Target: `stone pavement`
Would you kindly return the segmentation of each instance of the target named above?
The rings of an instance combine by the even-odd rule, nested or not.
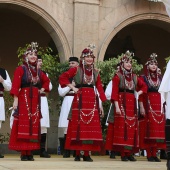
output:
[[[79,162],[75,162],[73,157],[69,158],[62,158],[62,156],[58,155],[54,155],[53,154],[51,158],[40,158],[38,155],[34,156],[35,160],[36,161],[20,161],[19,155],[5,155],[5,158],[0,159],[0,170],[88,170],[139,170],[166,170],[166,161],[162,159],[162,162],[150,162],[146,161],[146,157],[135,157],[139,161],[135,162],[124,162],[120,161],[120,157],[117,156],[116,159],[110,159],[109,156],[92,156],[93,161],[95,162],[85,162],[81,161]]]

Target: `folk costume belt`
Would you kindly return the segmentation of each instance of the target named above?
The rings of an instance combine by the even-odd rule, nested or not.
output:
[[[74,93],[70,94],[69,93],[64,96],[74,96],[75,94]]]
[[[148,92],[158,92],[158,90],[156,89],[148,89]]]
[[[46,97],[46,94],[45,93],[41,93],[40,96],[42,97]]]
[[[30,87],[32,85],[29,83],[27,84],[22,84],[21,87],[22,88]],[[32,84],[33,88],[34,87],[40,88],[40,85],[38,84],[34,84],[36,85]]]
[[[125,92],[130,93],[134,93],[134,90],[130,90],[126,89],[127,90],[121,89],[120,88],[119,92]]]
[[[90,85],[86,84],[77,84],[76,87],[78,88],[85,87],[94,88],[94,87],[91,83]]]
[[[70,91],[64,96],[74,96],[75,94],[75,92],[71,90],[72,91]]]

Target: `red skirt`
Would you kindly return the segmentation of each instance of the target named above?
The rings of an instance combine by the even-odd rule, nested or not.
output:
[[[116,112],[114,109],[114,122],[112,125],[111,123],[109,124],[106,138],[106,149],[108,150],[112,150],[120,152],[132,151],[133,152],[138,151],[139,146],[138,133],[138,123],[137,116],[135,112],[136,103],[135,99],[134,94],[130,93],[126,93],[124,97],[124,95],[123,93],[119,93],[119,101],[118,101],[120,109],[121,109],[121,115],[116,114]],[[125,107],[123,104],[123,99],[125,99]],[[126,112],[126,117],[125,115]]]
[[[39,89],[34,87],[32,90],[33,97],[31,100],[29,96],[30,94],[30,88],[22,88],[19,94],[18,99],[18,115],[15,115],[15,116],[11,132],[9,144],[9,149],[14,150],[20,151],[23,150],[36,150],[40,148],[40,142],[39,144],[40,138],[40,120],[41,116],[40,109],[40,100],[38,90]],[[31,107],[32,104],[32,116],[30,117],[29,115]]]
[[[148,109],[145,108],[146,112],[146,114],[144,118],[140,120],[139,124],[140,138],[140,147],[141,149],[145,149],[149,147],[155,147],[158,149],[165,149],[165,115],[163,114],[161,114],[161,98],[159,93],[157,92],[149,92],[147,97],[144,101],[144,106],[148,106],[147,105],[147,103],[149,99]],[[148,110],[148,112],[146,111]]]
[[[100,145],[101,147],[102,137],[102,131],[100,121],[100,116],[97,107],[97,102],[95,93],[93,88],[83,88],[78,91],[81,91],[82,97],[81,99],[80,94],[81,93],[76,94],[73,100],[71,118],[69,122],[65,147],[65,149],[76,150],[84,150],[99,151],[101,150]],[[79,103],[81,103],[81,110],[77,109],[79,108]]]
[[[114,123],[109,123],[108,125],[106,138],[105,149],[107,150],[111,150],[109,151],[113,150],[113,144],[114,130],[113,132],[114,127]]]

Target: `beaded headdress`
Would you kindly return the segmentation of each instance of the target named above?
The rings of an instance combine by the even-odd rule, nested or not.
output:
[[[94,59],[95,57],[93,53],[94,48],[95,50],[95,44],[89,44],[87,48],[85,48],[82,52],[81,58],[83,58],[87,56],[92,56]]]
[[[121,59],[121,63],[122,62],[128,61],[133,59],[132,58],[134,55],[134,53],[133,53],[128,50],[127,52],[126,50],[126,52]]]
[[[130,60],[131,61],[134,55],[134,53],[129,51],[129,50],[125,52],[125,55],[124,53],[122,57],[121,57],[119,65],[123,64],[125,62]]]
[[[38,45],[37,42],[31,42],[30,46],[28,47],[24,54],[25,55],[26,55],[33,52],[37,53],[37,49]]]
[[[157,59],[156,61],[157,54],[156,53],[152,53],[145,64],[146,65],[150,65],[148,64],[154,63],[158,64]]]

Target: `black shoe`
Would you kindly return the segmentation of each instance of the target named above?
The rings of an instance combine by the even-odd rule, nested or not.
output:
[[[115,159],[115,154],[112,150],[110,156],[111,159]]]
[[[128,157],[124,156],[125,157],[121,157],[121,161],[128,161],[129,160]]]
[[[157,162],[161,162],[161,160],[157,157],[153,157],[156,163]]]
[[[89,155],[87,156],[83,156],[83,161],[92,162],[93,162],[93,161]]]
[[[30,161],[34,161],[33,155],[27,155],[27,160]]]
[[[149,162],[155,162],[154,156],[153,158],[152,156],[147,158]]]
[[[21,155],[21,161],[27,161],[28,159],[26,155]]]
[[[137,161],[132,155],[127,157],[129,159],[127,160],[133,161]]]
[[[76,156],[75,157],[74,161],[80,161],[80,156],[78,155]]]
[[[63,156],[63,158],[69,158],[70,156],[70,150],[65,150]]]
[[[48,151],[44,151],[40,153],[40,157],[46,158],[50,158],[51,156],[46,152]]]
[[[4,158],[4,156],[0,154],[0,158]]]

